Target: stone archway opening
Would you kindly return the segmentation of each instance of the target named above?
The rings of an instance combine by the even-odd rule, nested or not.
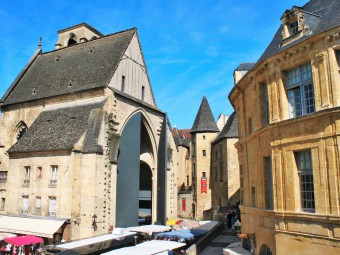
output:
[[[140,165],[140,170],[139,191],[139,211],[140,225],[149,224],[151,224],[152,214],[152,189],[153,185],[152,180],[152,171],[148,164],[144,163],[146,162],[141,162]]]

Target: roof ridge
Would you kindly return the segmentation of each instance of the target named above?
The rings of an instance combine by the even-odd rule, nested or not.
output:
[[[92,43],[90,42],[96,41],[116,35],[127,32],[134,30],[137,30],[137,28],[135,27],[132,28],[120,31],[106,35],[101,36],[103,37],[96,38],[96,39],[83,42],[67,46],[68,47],[63,47],[58,49],[54,49],[50,51],[40,53],[43,55],[56,52],[63,50],[67,48],[75,47],[81,45],[83,45],[87,43]]]

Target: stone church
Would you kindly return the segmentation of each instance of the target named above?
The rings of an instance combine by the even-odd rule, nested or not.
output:
[[[2,114],[0,129],[0,231],[45,237],[47,242],[77,239],[107,233],[109,228],[118,227],[137,226],[139,217],[148,215],[152,216],[152,222],[165,224],[166,218],[177,217],[177,191],[175,183],[177,178],[177,153],[167,115],[157,107],[151,85],[136,28],[131,29],[108,35],[104,35],[86,23],[82,23],[59,31],[55,50],[43,53],[41,41],[36,51],[9,88],[0,101]]]

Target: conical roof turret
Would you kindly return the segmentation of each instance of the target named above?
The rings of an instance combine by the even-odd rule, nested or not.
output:
[[[199,110],[197,114],[193,125],[191,129],[191,133],[196,133],[201,132],[199,133],[208,132],[219,132],[219,130],[215,121],[210,107],[206,97],[204,96],[201,103]]]

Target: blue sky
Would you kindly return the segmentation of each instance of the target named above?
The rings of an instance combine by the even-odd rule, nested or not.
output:
[[[37,48],[39,37],[43,36],[43,52],[52,51],[57,40],[57,31],[83,22],[87,23],[104,34],[108,34],[134,27],[137,27],[157,105],[163,111],[168,113],[172,126],[176,125],[179,128],[191,128],[203,96],[206,96],[216,119],[220,113],[230,115],[233,110],[227,96],[233,85],[233,70],[242,62],[256,62],[271,40],[280,24],[280,18],[284,11],[294,5],[303,6],[308,0],[260,0],[256,1],[250,0],[237,1],[233,0],[179,0],[175,1],[151,0],[137,1],[127,0],[121,1],[113,0],[74,1],[70,0],[46,1],[34,0],[0,1],[0,98],[2,96]]]

